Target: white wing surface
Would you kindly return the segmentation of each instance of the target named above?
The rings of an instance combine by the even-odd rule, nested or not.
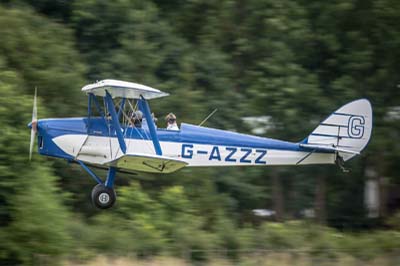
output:
[[[146,100],[168,96],[169,94],[161,91],[157,89],[153,88],[140,84],[129,82],[117,80],[110,79],[106,79],[95,83],[84,86],[81,90],[87,93],[93,93],[94,95],[104,97],[107,90],[113,98],[118,98],[139,99],[142,95]]]

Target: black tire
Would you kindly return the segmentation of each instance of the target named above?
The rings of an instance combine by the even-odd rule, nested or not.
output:
[[[113,206],[116,200],[116,194],[113,188],[109,188],[107,187],[103,184],[97,184],[92,190],[91,196],[93,205],[98,208],[103,209],[107,209]]]

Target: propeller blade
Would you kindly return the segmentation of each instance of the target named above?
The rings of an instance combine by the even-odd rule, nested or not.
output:
[[[35,132],[32,127],[31,131],[30,146],[29,156],[29,160],[31,161],[33,149],[36,132]]]
[[[37,130],[37,89],[35,86],[35,91],[33,105],[32,117],[31,130],[30,145],[29,156],[29,160],[31,160],[32,156],[33,149],[35,137]]]
[[[35,86],[35,89],[34,100],[33,105],[32,120],[32,122],[37,120],[37,89]]]

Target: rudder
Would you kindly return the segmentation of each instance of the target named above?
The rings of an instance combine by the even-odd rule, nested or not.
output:
[[[370,102],[366,99],[360,99],[351,102],[343,106],[334,112],[327,118],[321,122],[315,130],[308,136],[303,143],[315,145],[322,145],[353,151],[357,153],[362,151],[368,143],[371,136],[372,126],[372,108]],[[343,152],[338,151],[338,155],[346,161],[357,155],[353,153]]]

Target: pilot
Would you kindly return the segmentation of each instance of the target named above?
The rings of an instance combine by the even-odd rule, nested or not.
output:
[[[167,122],[167,130],[179,130],[179,128],[176,122],[176,117],[173,113],[169,113],[165,118],[165,119]]]
[[[134,126],[135,127],[140,128],[142,125],[143,114],[142,113],[140,110],[138,110],[134,112],[133,113],[131,117],[131,121]]]
[[[142,122],[141,124],[142,128],[148,128],[148,124],[145,117],[142,118]],[[154,123],[155,128],[157,128],[157,124],[156,124],[158,120],[155,116],[153,112],[152,115],[151,113],[152,119]]]

